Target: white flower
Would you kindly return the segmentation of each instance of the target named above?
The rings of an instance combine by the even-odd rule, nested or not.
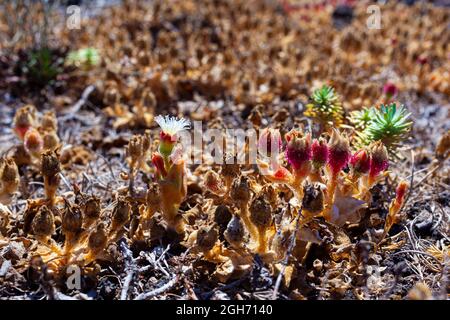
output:
[[[172,116],[168,116],[168,115],[164,117],[160,115],[155,118],[155,120],[161,128],[164,133],[168,135],[173,136],[179,132],[181,131],[190,129],[190,121],[184,118],[178,119],[177,118]]]

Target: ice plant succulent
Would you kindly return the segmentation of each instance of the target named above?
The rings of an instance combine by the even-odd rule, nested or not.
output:
[[[400,222],[400,217],[399,213],[405,202],[406,195],[409,188],[409,184],[405,181],[401,181],[397,187],[396,191],[396,195],[389,206],[389,210],[388,214],[386,218],[383,237],[384,238],[394,224]]]
[[[307,104],[306,108],[305,115],[312,118],[318,122],[320,126],[319,134],[320,133],[325,130],[327,130],[333,126],[339,127],[342,123],[343,119],[343,111],[339,96],[335,93],[335,89],[330,86],[324,85],[322,87],[314,91],[311,97],[311,103]]]
[[[180,151],[181,146],[177,145],[179,133],[190,128],[190,124],[189,120],[183,118],[179,119],[168,116],[159,116],[154,119],[161,127],[159,150],[152,157],[152,162],[156,168],[156,178],[160,186],[161,194],[161,208],[163,216],[169,227],[180,234],[184,234],[184,224],[183,219],[178,213],[178,209],[186,194],[186,185],[185,164],[184,160],[181,156]]]
[[[359,177],[368,173],[370,169],[370,156],[369,152],[365,149],[360,149],[362,150],[359,150],[351,156],[349,162],[351,170],[351,173],[350,178],[352,182],[355,182]]]
[[[311,133],[304,134],[298,130],[294,129],[286,134],[287,147],[286,145],[286,158],[288,162],[291,166],[293,170],[293,176],[294,178],[293,185],[296,191],[300,194],[302,193],[302,184],[304,180],[309,174],[311,171],[311,158],[312,154],[311,141]]]
[[[387,169],[389,165],[388,154],[387,149],[382,142],[378,141],[369,146],[371,155],[370,160],[370,165],[368,179],[368,186],[369,188],[376,182],[377,178],[381,172]]]
[[[388,105],[382,105],[378,108],[372,107],[369,114],[370,120],[364,124],[364,127],[361,127],[361,123],[359,123],[360,130],[356,131],[358,142],[362,145],[368,145],[373,142],[377,141],[381,141],[392,155],[395,155],[396,151],[400,144],[406,137],[411,127],[412,123],[409,119],[410,115],[404,106],[397,107],[396,103],[392,103]],[[357,117],[353,117],[353,121],[356,121],[355,125],[358,125]]]
[[[335,129],[334,128],[328,144],[329,148],[329,158],[327,166],[328,171],[327,192],[327,201],[326,199],[327,208],[326,209],[328,213],[332,209],[332,205],[334,201],[339,175],[341,170],[345,168],[350,158],[351,153],[348,139],[341,135],[338,130]]]

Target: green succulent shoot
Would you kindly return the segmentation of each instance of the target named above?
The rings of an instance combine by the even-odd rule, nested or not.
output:
[[[395,155],[396,151],[400,144],[406,137],[411,128],[410,114],[403,104],[398,107],[395,102],[388,105],[381,105],[379,109],[374,107],[362,110],[357,113],[352,113],[350,119],[356,129],[357,137],[358,142],[362,145],[368,145],[373,142],[380,141],[386,146],[391,155]]]
[[[67,64],[74,65],[78,67],[90,68],[99,64],[101,60],[100,54],[96,48],[89,47],[89,48],[80,49],[69,53],[66,60]]]
[[[314,91],[311,97],[311,103],[307,104],[306,107],[305,115],[316,120],[321,126],[322,130],[334,125],[334,126],[338,127],[342,124],[343,118],[343,110],[341,102],[339,97],[331,86],[323,85],[321,88]]]
[[[353,124],[354,128],[361,130],[367,127],[370,122],[374,116],[373,113],[373,108],[364,107],[360,110],[358,110],[350,112],[349,121]]]

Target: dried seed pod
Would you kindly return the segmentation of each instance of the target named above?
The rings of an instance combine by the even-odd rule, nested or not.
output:
[[[450,154],[450,130],[449,130],[440,138],[435,150],[436,157],[440,160],[448,158]]]
[[[119,94],[116,88],[112,87],[108,89],[107,90],[105,94],[104,101],[106,105],[111,105],[109,106],[116,104],[119,100]]]
[[[13,159],[9,158],[5,159],[1,159],[2,163],[0,166],[0,180],[2,189],[1,190],[7,193],[12,193],[16,191],[20,182],[18,169],[16,164]]]
[[[107,237],[106,228],[104,224],[105,223],[99,223],[96,229],[89,236],[88,243],[89,249],[95,252],[98,252],[106,247],[107,241]]]
[[[304,195],[302,203],[302,209],[313,215],[316,215],[323,211],[324,207],[324,196],[322,188],[319,184],[308,184],[304,186]]]
[[[143,152],[145,153],[146,152],[150,149],[151,145],[151,131],[147,129],[144,133],[142,143]]]
[[[116,205],[113,210],[112,217],[112,229],[115,230],[128,222],[130,218],[130,213],[131,209],[130,205],[124,198],[120,197],[119,198]]]
[[[231,188],[230,195],[233,200],[234,201],[240,204],[240,205],[245,204],[249,201],[251,193],[250,194],[251,190],[248,178],[244,176],[240,176],[239,178],[234,179]]]
[[[253,109],[248,118],[249,122],[250,120],[254,126],[257,127],[261,126],[263,117],[262,116],[261,111],[257,110],[258,109]]]
[[[207,189],[211,192],[217,195],[223,195],[225,191],[224,186],[222,180],[219,175],[215,172],[211,170],[209,170],[205,175],[204,180],[204,184]]]
[[[279,259],[283,258],[288,249],[291,242],[292,234],[292,229],[286,226],[287,227],[283,227],[279,230],[277,232],[274,237],[272,245],[273,250],[278,254]]]
[[[35,157],[38,157],[41,152],[42,152],[44,144],[44,142],[41,135],[36,129],[32,128],[31,128],[29,129],[28,129],[24,137],[24,146],[26,151],[31,155]]]
[[[218,232],[216,228],[212,227],[202,227],[197,231],[197,236],[196,243],[202,251],[207,251],[211,250],[214,246],[218,239]]]
[[[5,235],[6,237],[7,228],[9,224],[9,218],[12,214],[8,208],[4,205],[0,203],[0,236],[3,235]]]
[[[54,217],[53,213],[47,206],[43,205],[39,210],[33,219],[31,227],[33,232],[36,236],[45,238],[50,236],[55,232]]]
[[[70,205],[66,200],[66,209],[62,219],[62,229],[64,233],[71,233],[76,234],[80,232],[81,231],[83,219],[81,211],[78,205]]]
[[[329,153],[328,147],[326,142],[323,138],[319,138],[319,140],[315,139],[312,144],[311,147],[311,157],[312,163],[315,169],[317,170],[324,166],[328,161]]]
[[[232,219],[230,221],[227,226],[227,228],[224,233],[224,237],[230,244],[240,246],[245,240],[247,234],[246,231],[245,227],[241,219],[238,215],[233,215]]]
[[[150,59],[149,55],[145,52],[144,51],[140,51],[138,54],[137,59],[139,65],[142,66],[148,66],[150,63]]]
[[[277,207],[278,201],[278,194],[276,190],[272,184],[267,184],[265,185],[264,185],[260,192],[260,194],[264,195],[265,198],[269,203],[272,207],[272,209],[275,209]]]
[[[225,157],[224,162],[222,166],[220,174],[226,179],[233,179],[237,177],[240,173],[240,166],[237,161],[237,157],[233,156],[228,156],[230,157]]]
[[[130,156],[133,162],[135,162],[144,155],[143,144],[143,137],[140,135],[134,135],[130,140],[128,144],[127,151],[128,156]]]
[[[30,154],[28,153],[23,145],[19,145],[14,149],[13,158],[15,163],[19,166],[28,165],[32,163],[32,159]]]
[[[100,217],[101,209],[101,207],[100,198],[99,198],[95,196],[90,197],[84,201],[83,206],[83,212],[85,217],[91,219],[96,219]]]
[[[49,131],[51,132],[46,132],[43,137],[43,149],[46,150],[55,150],[59,145],[60,141],[58,136],[55,131]]]
[[[157,207],[160,205],[161,201],[161,192],[160,187],[158,183],[151,183],[147,192],[146,198],[147,204],[150,207]]]
[[[41,171],[41,172],[43,176],[51,177],[56,175],[61,171],[59,158],[56,153],[56,152],[52,151],[48,151],[42,154]]]
[[[249,209],[250,213],[250,219],[254,225],[260,228],[266,228],[270,226],[272,221],[272,209],[269,202],[265,199],[264,195],[260,195],[252,201]]]
[[[225,229],[227,226],[232,217],[232,213],[230,209],[225,205],[221,205],[217,206],[214,212],[214,222],[218,224],[221,228]]]
[[[323,264],[321,260],[317,259],[316,258],[313,262],[313,266],[316,271],[319,272],[323,269]]]
[[[152,91],[147,89],[148,90],[144,90],[144,91],[141,98],[142,100],[142,105],[153,110],[156,108],[157,102],[156,98]]]
[[[58,125],[55,113],[53,112],[55,111],[49,111],[44,114],[42,119],[41,122],[41,126],[42,130],[47,131],[52,131],[56,132]]]
[[[36,114],[36,110],[34,106],[30,105],[27,105],[17,110],[13,122],[13,126],[16,133],[19,137],[19,138],[23,140],[25,135],[27,131],[35,125]]]

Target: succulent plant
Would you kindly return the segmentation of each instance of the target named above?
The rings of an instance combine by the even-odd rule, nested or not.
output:
[[[87,47],[89,48],[85,48],[70,52],[66,59],[66,63],[77,66],[77,67],[90,68],[97,65],[101,62],[101,57],[97,49],[92,47]]]
[[[314,91],[311,97],[311,103],[307,104],[306,108],[305,115],[312,118],[318,122],[321,127],[321,131],[326,130],[333,126],[338,127],[342,124],[343,118],[343,109],[339,97],[331,86],[323,85],[321,88]]]
[[[179,133],[190,128],[190,121],[184,118],[178,119],[174,117],[167,116],[165,117],[159,116],[154,120],[161,126],[160,141],[158,152],[153,154],[152,161],[156,169],[156,178],[161,190],[161,206],[163,217],[167,222],[169,227],[173,229],[180,234],[184,234],[184,224],[183,220],[178,214],[178,210],[179,206],[186,195],[186,182],[185,163],[180,151],[181,146],[177,144]]]
[[[410,115],[404,105],[397,107],[396,103],[392,103],[388,105],[382,105],[378,108],[372,107],[370,110],[366,109],[354,114],[351,120],[356,128],[357,140],[360,145],[364,146],[376,141],[381,141],[387,148],[391,155],[395,155],[396,151],[400,144],[406,137],[412,125],[410,119]]]

